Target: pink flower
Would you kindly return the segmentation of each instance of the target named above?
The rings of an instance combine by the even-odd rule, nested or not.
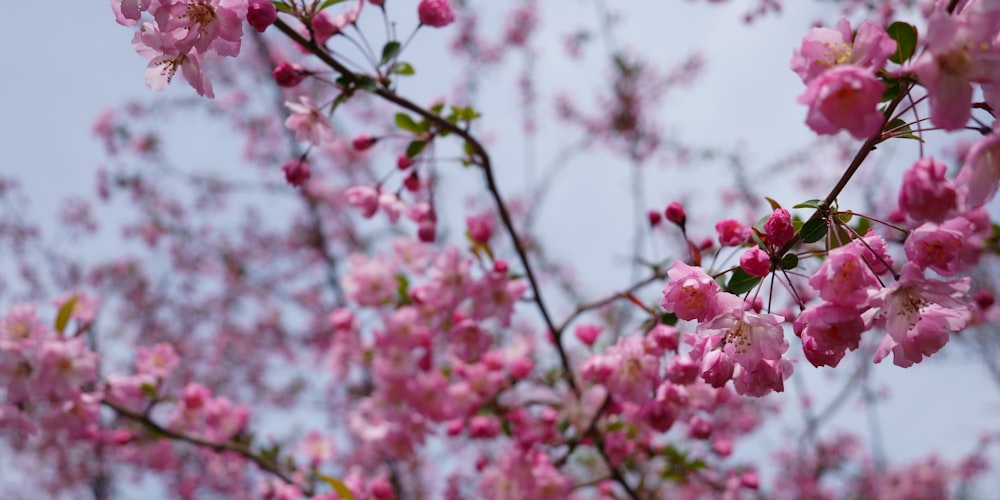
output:
[[[863,22],[859,27],[856,35],[852,35],[850,23],[846,18],[841,18],[833,28],[820,27],[812,29],[803,39],[801,46],[795,50],[790,63],[792,69],[807,83],[831,67],[850,64],[876,71],[884,67],[889,57],[896,49],[896,42],[890,38],[882,27],[868,21]]]
[[[855,308],[861,307],[867,300],[870,292],[874,291],[880,286],[878,281],[864,259],[864,248],[857,245],[846,245],[830,251],[827,258],[810,279],[809,284],[819,292],[820,296],[826,301],[846,307]]]
[[[150,6],[151,0],[111,0],[111,6],[116,18],[116,22],[124,26],[134,26],[140,20],[142,13],[148,10]]]
[[[377,213],[379,206],[379,193],[374,187],[368,186],[355,186],[347,189],[344,193],[349,204],[357,208],[361,209],[363,217],[370,218]]]
[[[913,62],[910,69],[917,74],[919,83],[927,89],[930,102],[930,117],[933,124],[946,130],[958,130],[964,127],[970,118],[973,93],[972,83],[994,83],[1000,80],[1000,53],[995,38],[1000,26],[1000,11],[990,2],[977,1],[970,4],[961,15],[952,15],[940,10],[933,11],[929,18],[927,34],[921,37],[927,44],[927,49]]]
[[[963,166],[957,177],[956,182],[966,195],[966,201],[971,208],[980,207],[993,199],[1000,184],[1000,133],[995,131],[976,142],[968,152]]]
[[[929,221],[940,223],[951,215],[957,207],[957,191],[951,180],[946,177],[947,166],[931,157],[918,159],[911,168],[904,173],[903,181],[898,200],[900,210],[912,219],[920,222]]]
[[[770,256],[759,247],[755,246],[748,249],[741,255],[740,262],[740,266],[744,271],[753,276],[757,276],[762,277],[767,276],[770,272],[771,263]]]
[[[34,347],[49,331],[38,319],[35,306],[31,304],[15,304],[0,321],[0,352],[7,350],[18,351]]]
[[[302,186],[312,176],[308,164],[303,160],[298,158],[287,161],[282,167],[286,180],[289,185],[296,187]]]
[[[154,10],[153,15],[158,28],[172,40],[172,44],[181,54],[192,53],[204,54],[211,51],[223,56],[235,56],[239,54],[243,29],[243,21],[247,16],[247,0],[176,0],[171,2],[161,2],[159,7]]]
[[[174,45],[168,34],[166,38],[152,23],[143,23],[140,30],[135,35],[133,39],[133,46],[137,53],[149,60],[145,76],[146,83],[149,88],[158,91],[164,90],[170,83],[179,69],[185,79],[199,95],[210,98],[214,97],[211,82],[202,71],[200,65],[201,57],[193,53],[183,53]]]
[[[473,240],[484,244],[488,242],[496,226],[496,220],[491,214],[487,213],[476,216],[471,216],[466,218],[466,224],[469,235]]]
[[[829,69],[810,81],[805,91],[796,101],[809,106],[806,123],[815,132],[822,135],[831,135],[846,129],[855,138],[866,139],[880,132],[885,118],[877,107],[886,86],[869,70],[854,65],[844,65]]]
[[[455,15],[450,5],[449,0],[422,0],[418,6],[418,15],[421,24],[437,28],[444,27],[452,23],[455,19]]]
[[[668,272],[670,281],[664,289],[661,304],[666,311],[675,313],[680,319],[689,320],[706,321],[714,317],[719,313],[717,299],[721,291],[720,286],[699,267],[691,267],[677,260]]]
[[[610,394],[622,400],[641,404],[652,397],[653,390],[657,387],[660,363],[658,358],[646,352],[641,335],[631,335],[620,338],[618,342],[600,355],[596,355],[583,364],[582,371],[584,377],[604,384]]]
[[[770,246],[780,247],[788,242],[794,237],[795,231],[791,218],[790,212],[786,209],[782,208],[775,209],[764,226],[767,242]]]
[[[294,131],[296,140],[309,142],[319,147],[326,142],[331,141],[336,137],[331,124],[324,114],[318,109],[312,99],[307,96],[300,96],[300,103],[286,102],[286,106],[293,112],[285,121],[285,126],[290,130]]]
[[[909,261],[922,269],[929,268],[942,276],[952,276],[967,269],[978,262],[979,240],[972,235],[972,227],[969,221],[963,217],[956,217],[940,225],[929,222],[912,231],[905,241],[904,248]]]
[[[747,242],[751,235],[751,229],[734,219],[726,219],[718,222],[715,226],[721,246],[739,246]]]
[[[816,367],[825,366],[836,367],[845,354],[846,350],[854,350],[858,348],[865,325],[858,311],[852,308],[826,303],[807,309],[800,314],[795,323],[796,332],[800,334],[806,359]]]
[[[172,345],[164,343],[158,343],[153,346],[152,350],[142,347],[138,347],[137,352],[136,367],[135,369],[137,374],[146,374],[161,378],[166,378],[174,369],[179,363],[180,359],[177,354]]]
[[[50,340],[42,343],[37,354],[39,369],[36,389],[41,393],[47,393],[59,397],[67,396],[78,391],[82,385],[97,381],[98,356],[87,348],[82,337],[77,337],[69,340]]]
[[[896,283],[873,294],[872,299],[873,308],[863,315],[879,325],[884,325],[887,333],[877,348],[874,360],[877,364],[892,352],[894,365],[906,368],[921,361],[924,356],[929,356],[938,351],[948,341],[950,333],[959,331],[965,327],[970,317],[970,311],[968,294],[970,280],[966,278],[949,281],[939,281],[927,279],[916,265],[908,264],[903,267],[901,278]]]
[[[273,71],[272,76],[277,84],[282,87],[290,88],[299,85],[304,79],[306,75],[305,69],[296,64],[291,64],[286,62],[282,62]],[[265,2],[269,4],[270,2]]]

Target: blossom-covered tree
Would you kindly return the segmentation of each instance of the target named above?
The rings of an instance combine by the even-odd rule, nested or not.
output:
[[[801,81],[804,124],[841,155],[810,154],[789,163],[808,172],[818,161],[834,176],[829,187],[794,190],[797,203],[783,205],[748,182],[737,153],[692,145],[663,131],[656,105],[697,78],[704,61],[696,55],[667,71],[616,45],[617,15],[601,0],[592,1],[601,23],[566,37],[563,57],[577,58],[590,37],[603,36],[609,75],[592,106],[575,93],[557,95],[547,109],[540,96],[536,38],[544,20],[539,0],[500,6],[468,0],[110,0],[114,20],[133,33],[132,46],[148,63],[144,79],[152,91],[186,82],[197,95],[135,101],[101,115],[93,126],[109,157],[97,180],[96,203],[78,198],[65,204],[61,232],[77,241],[103,238],[98,206],[124,215],[119,252],[88,259],[49,244],[42,228],[11,210],[0,213],[0,237],[13,272],[0,291],[0,434],[23,468],[9,479],[29,491],[107,499],[135,487],[136,478],[150,477],[171,497],[367,499],[728,498],[941,498],[969,496],[974,480],[988,470],[989,438],[954,463],[932,456],[906,464],[888,464],[853,436],[822,432],[855,389],[870,406],[878,399],[866,380],[871,366],[891,356],[894,369],[911,367],[946,349],[953,338],[996,346],[982,334],[997,317],[992,284],[999,237],[988,208],[1000,182],[995,112],[1000,81],[1000,9],[987,0],[840,2],[845,18],[804,30],[787,66]],[[631,172],[635,210],[629,284],[593,295],[579,286],[574,270],[536,223],[550,187],[574,173],[559,170],[579,153],[608,155]],[[582,137],[520,194],[505,193],[478,87],[517,61],[524,62],[516,88],[525,140],[543,136],[542,112]],[[243,141],[242,164],[220,174],[174,165],[161,128],[178,114],[205,108]],[[697,159],[730,158],[738,189],[714,216],[695,199],[644,202],[642,172],[656,162],[696,167]],[[893,196],[860,200],[843,195],[873,164],[874,150],[909,141],[919,145],[895,178],[881,178]],[[735,452],[782,407],[802,407],[803,423],[772,459],[747,460]],[[841,394],[820,410],[780,395],[807,364],[850,374]],[[462,69],[456,88],[411,61],[414,41],[430,34],[451,37],[450,52],[435,57]],[[426,77],[440,97],[423,100],[409,96],[406,82]],[[0,202],[16,208],[21,195],[15,178],[2,177]],[[762,0],[746,14],[746,23],[779,13],[780,2]],[[500,35],[488,34],[498,7],[506,16]],[[471,196],[456,195],[455,182],[470,183]],[[602,238],[590,228],[578,248]]]

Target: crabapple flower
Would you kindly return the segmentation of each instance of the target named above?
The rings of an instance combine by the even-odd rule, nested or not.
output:
[[[179,363],[180,359],[172,345],[164,343],[159,343],[154,345],[152,349],[148,349],[140,346],[137,350],[137,358],[135,364],[135,370],[137,374],[144,375],[148,374],[160,378],[166,378],[174,369]]]
[[[247,18],[248,0],[178,0],[170,2],[162,2],[152,13],[159,29],[172,39],[172,45],[181,53],[195,52],[202,54],[212,51],[219,55],[234,57],[239,54],[243,29],[243,20]]]
[[[764,277],[770,273],[771,263],[770,256],[763,250],[759,247],[755,246],[746,250],[740,257],[740,266],[744,271],[753,276]]]
[[[422,0],[418,6],[418,15],[421,24],[438,28],[444,27],[452,23],[455,19],[455,15],[450,5],[449,0]]]
[[[150,6],[151,0],[111,0],[111,6],[116,18],[116,22],[123,26],[132,26],[136,25],[141,17],[142,13],[148,10]]]
[[[307,96],[300,96],[300,103],[286,102],[286,106],[293,112],[285,121],[286,128],[295,132],[295,139],[299,141],[307,141],[317,146],[321,146],[325,142],[332,141],[335,137],[334,131],[328,119],[317,107],[312,99]]]
[[[903,246],[909,261],[922,269],[930,269],[942,276],[951,276],[964,271],[977,263],[979,246],[977,238],[973,236],[972,224],[965,217],[956,217],[939,225],[931,222],[925,223],[911,232]]]
[[[183,53],[174,46],[168,35],[164,35],[152,23],[143,23],[139,31],[134,35],[132,43],[137,53],[149,60],[145,76],[147,86],[156,91],[162,91],[170,84],[179,69],[185,79],[199,95],[210,98],[214,97],[211,82],[202,71],[200,63],[201,59],[199,55],[194,53]]]
[[[472,239],[480,243],[486,244],[495,230],[496,220],[491,214],[487,213],[476,216],[471,216],[466,218],[466,224],[468,232]]]
[[[603,384],[611,394],[623,401],[628,401],[640,404],[650,398],[657,385],[660,366],[660,360],[646,351],[643,344],[642,335],[630,335],[620,338],[616,344],[610,347],[603,353],[592,357],[583,364],[582,371],[584,378]]]
[[[668,272],[670,281],[664,289],[661,304],[666,311],[675,313],[680,319],[689,320],[706,321],[716,316],[719,312],[717,297],[721,292],[719,285],[699,267],[692,267],[677,260]]]
[[[352,146],[355,151],[364,151],[371,148],[379,139],[366,134],[362,133],[355,137],[352,141]]]
[[[966,193],[966,200],[970,208],[980,207],[993,199],[1000,184],[1000,133],[995,131],[976,142],[968,152],[963,166],[957,177],[956,182],[962,191]]]
[[[85,346],[83,337],[77,337],[69,340],[51,340],[43,342],[38,351],[37,356],[39,366],[36,382],[36,388],[38,392],[64,397],[78,391],[80,386],[93,382],[97,379],[98,356]]]
[[[845,245],[829,252],[827,258],[820,266],[810,279],[809,284],[818,291],[821,298],[828,302],[847,307],[861,307],[868,299],[870,292],[878,288],[879,283],[875,275],[864,259],[865,248],[858,245]]]
[[[915,221],[923,222],[927,221],[941,223],[957,209],[958,199],[957,191],[953,182],[946,176],[947,166],[931,157],[918,159],[911,168],[904,173],[903,182],[898,199],[899,207],[901,211]]]
[[[718,235],[719,241],[722,246],[739,246],[748,241],[751,236],[751,229],[734,219],[726,219],[718,222],[715,226]]]
[[[993,84],[1000,80],[1000,48],[996,42],[996,35],[1000,27],[1000,10],[991,2],[979,1],[970,3],[961,15],[951,15],[940,9],[935,10],[929,17],[927,33],[923,38],[927,48],[912,64],[909,69],[917,75],[919,83],[927,89],[930,102],[930,117],[933,124],[946,130],[956,130],[964,128],[970,117],[973,88],[972,83]]]
[[[347,189],[344,193],[350,205],[361,209],[363,218],[371,218],[377,213],[379,206],[379,193],[374,187],[368,186],[355,186]]]
[[[49,330],[40,322],[37,316],[35,306],[31,304],[15,304],[0,321],[0,352],[7,351],[20,351],[34,347]]]
[[[892,352],[894,365],[906,368],[937,352],[947,343],[950,333],[959,331],[965,327],[971,315],[968,293],[971,280],[965,278],[949,281],[938,281],[925,278],[921,269],[913,263],[904,265],[899,281],[892,285],[872,294],[872,308],[862,316],[887,330],[876,351],[874,361],[879,363]]]
[[[829,68],[841,65],[852,65],[876,71],[884,67],[889,57],[896,49],[896,42],[892,40],[882,27],[866,20],[858,28],[856,34],[852,34],[850,23],[846,18],[841,18],[833,28],[821,27],[812,29],[803,39],[801,46],[794,51],[790,66],[807,84]]]
[[[851,65],[843,65],[829,69],[810,81],[804,93],[798,97],[797,102],[809,106],[806,121],[807,125],[815,132],[822,135],[831,135],[846,129],[854,138],[867,139],[880,131],[884,121],[884,117],[877,107],[885,90],[885,86],[870,70]]]
[[[795,323],[795,330],[801,339],[804,353],[808,361],[816,367],[825,366],[836,367],[848,350],[854,350],[858,348],[865,324],[858,310],[834,304],[824,303],[807,309],[800,314]]]

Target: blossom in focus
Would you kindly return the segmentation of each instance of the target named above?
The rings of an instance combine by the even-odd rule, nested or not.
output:
[[[809,107],[805,123],[815,132],[822,135],[831,135],[845,129],[855,138],[866,139],[878,133],[883,125],[884,117],[877,107],[885,90],[885,85],[870,70],[851,65],[832,67],[809,82],[804,93],[796,101]]]
[[[437,28],[444,27],[452,23],[455,19],[455,15],[450,5],[449,0],[422,0],[418,6],[418,15],[421,24]]]

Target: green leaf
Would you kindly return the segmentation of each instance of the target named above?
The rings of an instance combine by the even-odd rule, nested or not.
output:
[[[800,231],[800,238],[805,243],[814,243],[824,238],[828,231],[828,224],[826,220],[822,218],[815,218],[804,223]]]
[[[920,142],[925,142],[920,137],[912,133],[909,125],[901,119],[897,118],[888,124],[885,129],[889,136],[895,138],[903,138],[916,140]]]
[[[354,500],[354,497],[350,489],[340,480],[317,472],[316,477],[331,486],[334,491],[344,500]]]
[[[736,268],[733,272],[731,277],[726,287],[727,291],[735,295],[741,295],[750,291],[761,281],[761,277],[750,275],[740,268]]]
[[[419,125],[406,113],[397,113],[395,116],[395,123],[400,129],[415,133],[419,133],[420,129]]]
[[[278,11],[289,13],[293,12],[292,8],[288,5],[281,1],[272,1],[272,3]]]
[[[406,149],[406,155],[411,158],[415,158],[422,152],[426,145],[426,141],[416,140],[411,142],[410,142]]]
[[[317,11],[317,12],[342,2],[347,0],[326,0],[323,4],[322,3]]]
[[[667,313],[665,312],[660,315],[660,323],[671,326],[675,326],[679,319],[675,313]]]
[[[145,395],[150,398],[155,398],[157,390],[155,386],[151,384],[147,383],[143,383],[140,387],[141,392]]]
[[[893,63],[901,64],[911,58],[915,51],[918,37],[916,28],[908,23],[898,21],[891,24],[886,30],[887,34],[897,43],[897,50],[889,58]]]
[[[817,209],[822,206],[822,200],[816,199],[811,199],[806,201],[805,201],[795,205],[791,208],[810,208]]]
[[[782,258],[780,262],[781,268],[788,270],[795,269],[799,263],[799,259],[796,254],[792,253],[786,253]]]
[[[395,58],[397,57],[400,52],[401,48],[401,44],[396,41],[390,41],[384,45],[382,50],[381,63],[383,65],[387,64]]]
[[[409,63],[405,62],[398,62],[393,65],[390,71],[391,73],[408,76],[415,74],[415,70]]]
[[[63,333],[69,321],[78,299],[79,298],[75,295],[62,305],[58,311],[54,326],[56,331],[60,333]]]
[[[357,79],[356,85],[360,88],[371,92],[375,91],[377,82],[369,76],[365,75],[360,75]]]

